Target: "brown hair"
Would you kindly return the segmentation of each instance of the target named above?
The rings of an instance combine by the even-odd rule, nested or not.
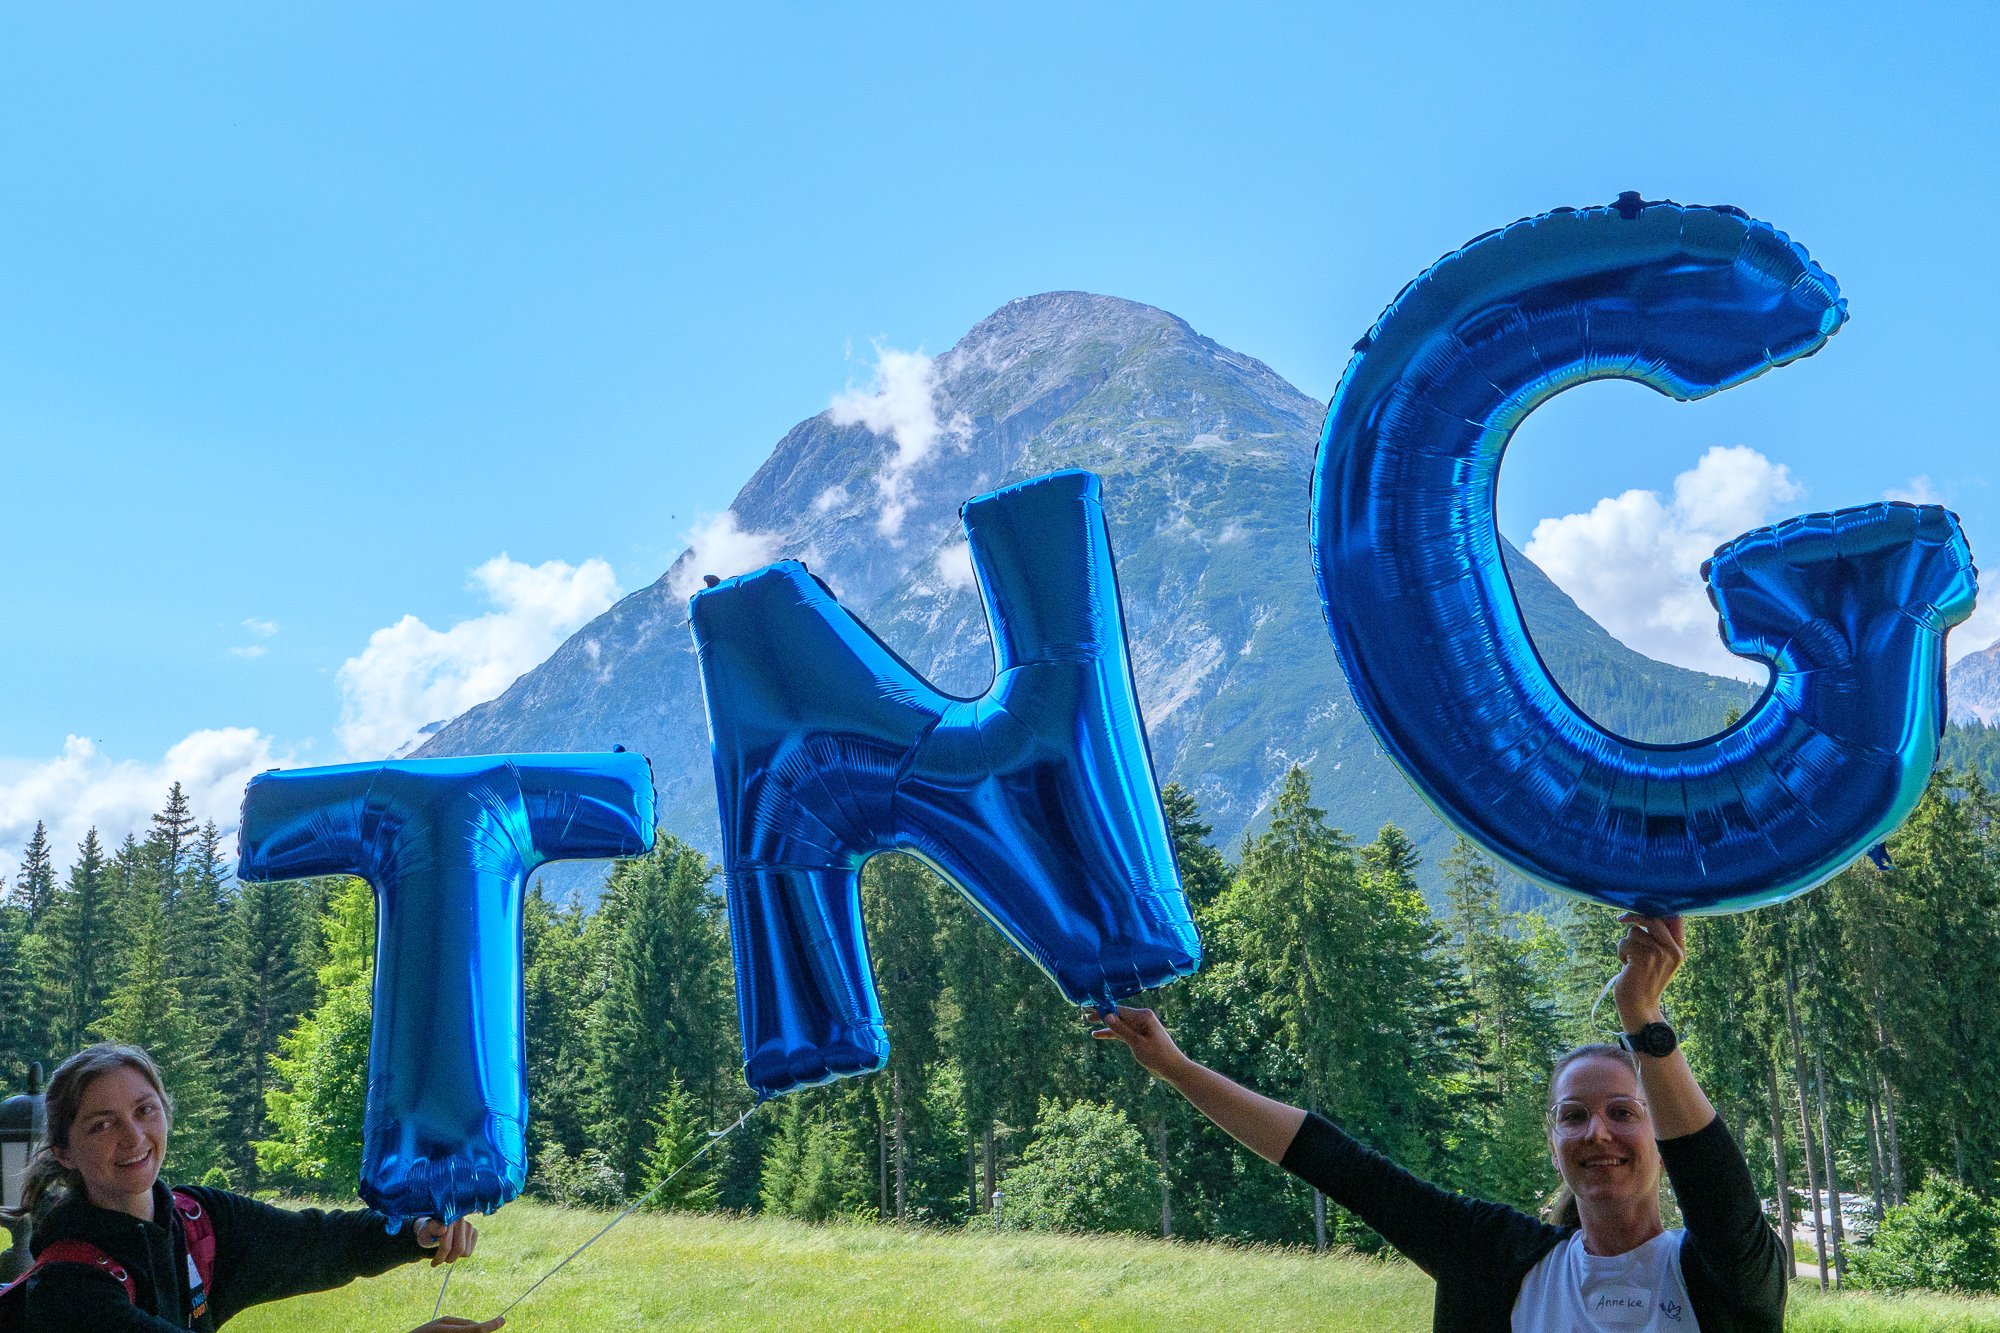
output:
[[[1570,1049],[1556,1060],[1549,1076],[1547,1113],[1553,1113],[1556,1105],[1556,1090],[1563,1072],[1571,1065],[1588,1058],[1607,1058],[1619,1062],[1632,1071],[1635,1081],[1639,1078],[1637,1063],[1632,1054],[1618,1046],[1606,1043],[1589,1043]],[[1575,1196],[1566,1181],[1559,1183],[1555,1190],[1545,1201],[1542,1211],[1544,1219],[1557,1227],[1581,1227],[1580,1213]]]
[[[90,1046],[67,1059],[57,1069],[44,1096],[48,1139],[36,1152],[23,1179],[20,1209],[0,1214],[12,1221],[42,1220],[69,1198],[84,1192],[82,1173],[61,1164],[55,1153],[68,1150],[70,1135],[87,1090],[98,1077],[119,1068],[132,1069],[156,1090],[171,1121],[172,1102],[156,1065],[145,1051],[135,1046],[101,1043]]]

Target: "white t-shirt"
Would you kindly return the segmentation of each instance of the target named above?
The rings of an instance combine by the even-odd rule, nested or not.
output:
[[[1515,1333],[1694,1333],[1698,1330],[1679,1263],[1684,1230],[1666,1231],[1629,1252],[1610,1258],[1587,1253],[1581,1232],[1574,1233],[1548,1253],[1525,1276],[1512,1312],[1511,1326]]]

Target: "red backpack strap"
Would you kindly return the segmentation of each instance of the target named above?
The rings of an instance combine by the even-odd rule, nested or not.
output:
[[[212,1288],[217,1244],[213,1218],[193,1195],[181,1190],[174,1190],[173,1195],[175,1207],[181,1221],[186,1248],[204,1288]]]
[[[14,1282],[0,1288],[0,1295],[12,1295],[24,1287],[28,1280],[46,1267],[62,1263],[76,1263],[100,1269],[120,1283],[129,1301],[136,1302],[136,1283],[128,1270],[113,1260],[99,1248],[87,1242],[76,1240],[58,1240],[45,1247],[26,1271]]]

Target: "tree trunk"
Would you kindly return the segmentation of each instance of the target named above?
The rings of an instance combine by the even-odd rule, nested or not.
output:
[[[1881,1079],[1881,1103],[1888,1167],[1890,1199],[1892,1206],[1900,1206],[1906,1202],[1904,1173],[1902,1164],[1894,1101],[1894,1089],[1884,1074]]]
[[[1879,1097],[1871,1081],[1867,1097],[1867,1124],[1870,1155],[1870,1175],[1871,1195],[1874,1220],[1879,1223],[1885,1214],[1883,1157],[1878,1107]]]
[[[1789,1188],[1783,1124],[1783,1113],[1776,1053],[1767,1053],[1766,1060],[1770,1125],[1774,1157],[1774,1179],[1778,1205],[1780,1226],[1788,1263],[1792,1263],[1795,1252],[1795,1238]]]
[[[991,1212],[993,1192],[997,1189],[996,1173],[997,1166],[994,1127],[989,1119],[983,1131],[983,1190],[981,1202],[982,1211]]]
[[[894,1165],[895,1215],[898,1222],[905,1222],[907,1214],[906,1185],[907,1150],[902,1090],[899,1071],[892,1071],[892,1096],[894,1104]]]
[[[1827,1094],[1822,1051],[1816,1049],[1814,1056],[1820,1137],[1824,1160],[1824,1174],[1829,1204],[1828,1225],[1831,1233],[1833,1261],[1836,1285],[1845,1286],[1844,1223],[1840,1207],[1839,1179],[1828,1125]]]
[[[1162,1113],[1155,1121],[1155,1139],[1160,1179],[1161,1219],[1161,1237],[1168,1238],[1173,1237],[1173,1217],[1171,1188],[1169,1144],[1166,1119]]]
[[[889,1215],[888,1165],[888,1144],[886,1123],[878,1113],[878,1216],[885,1217]]]
[[[1820,1285],[1824,1291],[1829,1285],[1826,1243],[1826,1220],[1821,1208],[1820,1188],[1816,1162],[1816,1146],[1807,1105],[1808,1080],[1801,1031],[1796,1002],[1796,983],[1788,956],[1783,970],[1785,1009],[1795,1068],[1797,1107],[1802,1133],[1803,1156],[1808,1182],[1808,1193],[1812,1211]]]
[[[1315,1189],[1313,1209],[1315,1248],[1317,1253],[1325,1253],[1327,1249],[1326,1216],[1326,1200],[1324,1194]]]
[[[971,1215],[977,1215],[983,1211],[979,1194],[979,1167],[978,1135],[969,1133],[967,1158],[968,1174],[968,1191]]]

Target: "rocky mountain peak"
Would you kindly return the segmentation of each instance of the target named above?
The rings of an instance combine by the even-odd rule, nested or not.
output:
[[[2000,640],[1981,650],[1968,654],[1953,665],[1947,673],[1947,692],[1949,715],[1953,722],[1979,721],[1991,726],[2000,726]]]

